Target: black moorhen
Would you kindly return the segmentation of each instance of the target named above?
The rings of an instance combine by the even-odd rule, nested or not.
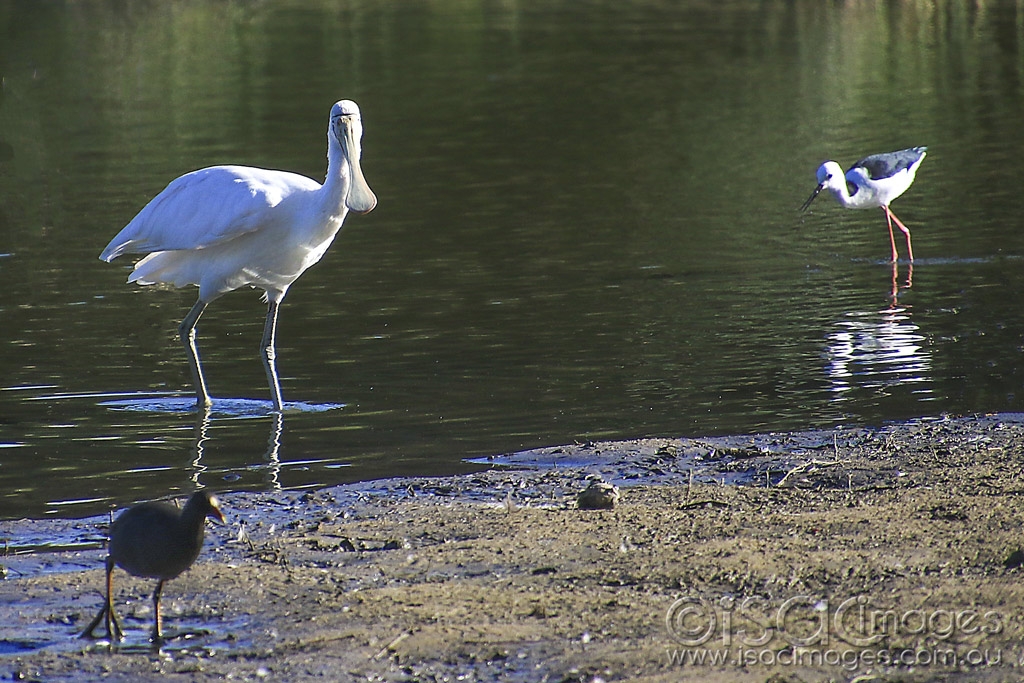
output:
[[[166,502],[147,502],[133,506],[119,516],[110,527],[109,553],[106,562],[106,600],[102,609],[83,632],[81,637],[93,637],[93,632],[101,620],[105,620],[107,639],[123,639],[123,634],[115,614],[112,601],[112,572],[115,565],[137,577],[158,579],[153,598],[155,617],[152,639],[158,643],[162,641],[162,623],[160,607],[161,592],[165,582],[178,576],[190,567],[199,555],[203,543],[205,518],[209,517],[221,523],[225,521],[216,497],[205,490],[192,494],[183,509]]]

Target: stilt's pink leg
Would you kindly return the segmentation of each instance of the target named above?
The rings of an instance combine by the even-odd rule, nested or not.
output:
[[[911,239],[911,234],[909,230],[888,207],[884,207],[887,213],[902,231],[905,234],[908,250],[909,259],[912,263],[914,259],[912,250]],[[890,232],[892,236],[891,225],[890,225]]]
[[[898,255],[895,243],[892,226],[892,219],[893,217],[887,206],[882,206],[883,210],[885,213],[890,234],[891,248],[891,262],[895,263],[898,259]]]

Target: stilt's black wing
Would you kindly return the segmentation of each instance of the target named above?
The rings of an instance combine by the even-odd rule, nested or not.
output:
[[[890,177],[901,171],[908,169],[920,160],[925,154],[927,147],[915,147],[894,152],[872,155],[864,158],[856,162],[850,169],[861,167],[866,170],[870,179],[877,180]]]

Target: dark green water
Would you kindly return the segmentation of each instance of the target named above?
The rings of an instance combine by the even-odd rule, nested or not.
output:
[[[376,2],[0,2],[0,517],[84,514],[205,484],[216,489],[312,486],[384,476],[461,471],[468,457],[587,439],[711,434],[868,424],[923,415],[1022,410],[1024,231],[1020,230],[1024,20],[1011,2],[967,9],[957,2]],[[265,311],[256,291],[233,292],[211,305],[198,330],[211,391],[222,407],[208,419],[160,407],[192,394],[175,327],[194,301],[195,291],[161,291],[124,284],[131,263],[96,260],[108,240],[173,177],[207,164],[234,163],[286,169],[323,178],[327,113],[341,97],[358,101],[364,119],[363,169],[380,205],[367,216],[351,216],[328,255],[296,283],[282,307],[277,358],[286,400],[344,408],[288,412],[281,423],[239,399],[269,399],[257,350]],[[829,157],[846,166],[863,155],[915,145],[930,146],[916,183],[892,208],[914,232],[915,268],[898,264],[896,300],[882,212],[843,210],[826,196],[800,216],[818,164]]]

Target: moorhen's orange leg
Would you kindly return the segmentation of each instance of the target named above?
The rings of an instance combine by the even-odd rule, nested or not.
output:
[[[160,606],[160,601],[164,580],[160,579],[157,584],[153,596],[153,600],[155,616],[155,622],[151,640],[155,643],[160,643],[163,641],[162,632],[162,618]]]
[[[108,556],[106,563],[106,594],[104,604],[100,611],[80,635],[81,638],[94,637],[93,632],[102,619],[105,623],[106,633],[108,640],[123,640],[123,633],[114,611],[112,597],[112,574],[115,564],[114,558]]]

